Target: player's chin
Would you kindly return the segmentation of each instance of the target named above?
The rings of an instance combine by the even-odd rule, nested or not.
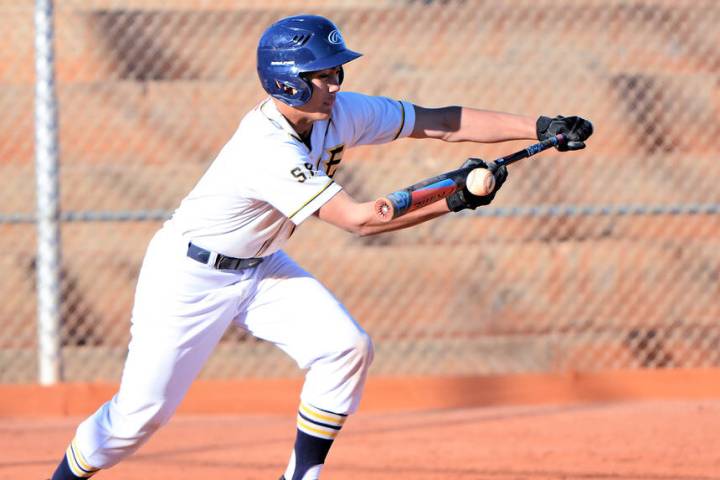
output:
[[[314,115],[316,120],[326,120],[330,117],[332,110],[332,106],[326,107],[328,106],[323,105],[323,107],[317,110]]]
[[[321,105],[320,112],[328,116],[331,114],[333,108],[334,102],[335,104],[334,98],[331,100],[329,100],[325,102]]]
[[[332,110],[332,105],[321,104],[321,105],[305,109],[305,114],[313,121],[319,121],[326,120],[330,117]]]

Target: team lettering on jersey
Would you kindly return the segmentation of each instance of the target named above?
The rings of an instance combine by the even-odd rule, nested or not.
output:
[[[290,172],[292,176],[296,178],[298,182],[303,183],[309,178],[315,176],[315,170],[312,164],[308,162],[304,162],[304,167],[297,167],[293,168]]]
[[[331,178],[333,177],[336,172],[338,167],[342,160],[345,146],[343,143],[325,150],[328,154],[328,158],[324,163],[326,175]],[[298,182],[302,183],[315,175],[317,171],[311,163],[305,161],[303,167],[295,167],[290,172],[293,177],[295,177]]]
[[[338,167],[342,160],[345,144],[341,144],[326,150],[329,156],[328,160],[325,163],[325,170],[328,177],[332,178],[337,170]]]

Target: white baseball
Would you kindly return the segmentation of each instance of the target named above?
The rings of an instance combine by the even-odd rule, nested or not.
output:
[[[466,181],[466,187],[473,195],[480,196],[484,196],[490,194],[493,190],[495,186],[495,177],[488,169],[482,168],[478,168],[471,171],[468,175]]]

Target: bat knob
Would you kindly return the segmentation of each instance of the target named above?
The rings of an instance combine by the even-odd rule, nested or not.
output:
[[[384,222],[388,222],[393,219],[394,213],[394,209],[391,203],[386,198],[381,198],[376,201],[374,207],[376,216],[380,221]]]

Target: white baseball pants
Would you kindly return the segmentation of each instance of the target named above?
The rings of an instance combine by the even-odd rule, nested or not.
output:
[[[161,426],[169,420],[231,322],[255,336],[278,346],[294,359],[300,367],[308,370],[301,396],[302,401],[319,408],[338,413],[353,413],[357,408],[373,353],[372,344],[367,334],[323,285],[300,267],[283,252],[274,253],[256,268],[238,271],[216,270],[186,257],[187,240],[164,227],[154,236],[148,248],[139,277],[132,316],[131,338],[119,392],[79,426],[76,433],[76,444],[89,464],[96,468],[108,468],[134,452]]]

